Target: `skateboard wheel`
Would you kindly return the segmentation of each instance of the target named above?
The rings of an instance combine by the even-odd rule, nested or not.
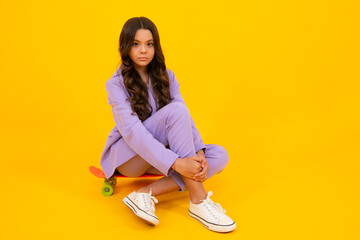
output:
[[[116,185],[117,181],[118,180],[114,177],[113,177],[109,179],[109,181],[114,187]]]
[[[101,191],[103,192],[101,193],[105,196],[111,196],[113,194],[114,188],[113,190],[113,185],[108,183],[104,183],[104,184]]]
[[[118,180],[114,177],[112,177],[108,179],[105,178],[104,181],[104,183],[108,183],[114,186],[116,185],[117,181]]]

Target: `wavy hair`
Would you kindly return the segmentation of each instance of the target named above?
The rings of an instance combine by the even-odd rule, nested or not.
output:
[[[131,59],[129,55],[136,33],[138,29],[146,29],[150,30],[153,36],[153,45],[155,48],[155,52],[154,57],[151,62],[147,65],[147,71],[150,78],[153,89],[157,110],[162,108],[170,102],[169,78],[166,70],[165,59],[161,47],[158,31],[154,23],[149,19],[145,17],[135,17],[126,21],[122,29],[119,40],[119,45],[118,50],[121,56],[120,66],[121,74],[124,80],[124,84],[130,96],[127,100],[131,102],[131,107],[134,115],[136,113],[141,121],[146,120],[151,114],[153,110],[148,100],[148,88],[145,82],[141,78],[139,74],[134,67]]]

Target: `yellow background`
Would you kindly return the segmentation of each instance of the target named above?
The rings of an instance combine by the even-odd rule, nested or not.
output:
[[[166,239],[176,236],[186,239],[359,239],[359,152],[360,146],[359,89],[359,1],[204,1],[67,1],[2,1],[0,9],[1,31],[1,90],[0,94],[1,114],[1,239],[103,239],[107,238],[132,239]],[[225,235],[209,231],[188,215],[188,192],[177,192],[159,196],[155,211],[161,223],[154,228],[142,222],[121,202],[122,198],[135,189],[154,180],[131,179],[120,181],[111,197],[101,196],[102,180],[91,176],[87,169],[91,165],[100,166],[100,157],[108,134],[115,125],[105,90],[105,83],[116,69],[119,58],[117,50],[120,31],[126,20],[136,16],[147,16],[158,26],[167,67],[173,70],[180,84],[181,91],[205,143],[222,144],[228,151],[231,160],[225,170],[204,183],[206,190],[214,192],[212,199],[220,204],[236,222],[238,227],[234,232]]]

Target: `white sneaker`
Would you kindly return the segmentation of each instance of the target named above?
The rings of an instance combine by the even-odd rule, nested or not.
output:
[[[149,224],[154,226],[158,225],[159,221],[158,217],[155,214],[155,203],[158,203],[158,200],[153,196],[151,196],[152,191],[151,188],[149,193],[138,193],[134,191],[127,196],[122,200],[137,216],[141,218]]]
[[[218,232],[228,232],[233,231],[236,227],[236,223],[229,217],[225,214],[226,210],[222,208],[220,204],[213,202],[210,198],[212,191],[209,191],[205,200],[200,200],[203,202],[199,204],[193,204],[190,199],[189,211],[189,215],[199,221],[206,227],[210,230]]]

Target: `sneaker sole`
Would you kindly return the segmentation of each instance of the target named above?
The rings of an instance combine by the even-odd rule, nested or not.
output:
[[[121,201],[125,202],[123,203],[128,206],[135,214],[143,220],[150,225],[154,226],[158,225],[159,222],[158,219],[152,216],[147,214],[144,212],[134,203],[127,197],[126,197]]]
[[[189,210],[189,215],[200,222],[201,223],[207,228],[210,230],[217,232],[230,232],[236,229],[236,224],[234,221],[232,224],[228,225],[221,225],[215,224],[208,222],[200,217],[193,213]]]

